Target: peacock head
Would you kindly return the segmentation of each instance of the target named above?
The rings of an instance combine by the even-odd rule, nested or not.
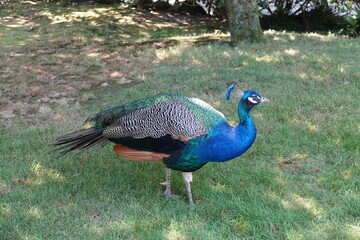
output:
[[[247,109],[249,109],[249,110],[253,107],[262,102],[270,102],[267,98],[263,97],[258,93],[257,92],[252,90],[246,91],[244,92],[237,88],[235,83],[231,84],[227,91],[226,95],[226,99],[229,100],[230,98],[231,93],[237,97],[240,98],[240,104]]]

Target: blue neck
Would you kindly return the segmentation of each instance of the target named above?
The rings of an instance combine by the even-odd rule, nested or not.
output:
[[[240,101],[238,105],[238,112],[239,120],[239,124],[246,125],[250,120],[252,123],[251,115],[250,117],[250,112],[252,108],[247,105],[242,101]]]
[[[256,128],[254,123],[250,115],[251,107],[246,109],[246,105],[240,101],[238,109],[240,121],[238,125],[234,127],[229,126],[227,122],[224,122],[215,127],[209,137],[204,140],[206,141],[201,141],[201,147],[199,155],[201,162],[221,162],[230,160],[239,156],[248,150],[254,141],[256,136]]]

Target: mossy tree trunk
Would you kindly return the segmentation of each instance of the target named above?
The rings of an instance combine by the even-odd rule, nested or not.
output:
[[[259,17],[257,13],[258,12],[256,0],[225,0],[225,4],[229,23],[229,27],[231,38],[232,45],[237,45],[244,41],[253,42],[257,42],[263,40],[263,33],[260,24]]]

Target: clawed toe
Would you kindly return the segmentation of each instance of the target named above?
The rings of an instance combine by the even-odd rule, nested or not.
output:
[[[173,194],[170,192],[164,191],[162,194],[163,196],[167,198],[177,199],[180,197],[177,195]]]

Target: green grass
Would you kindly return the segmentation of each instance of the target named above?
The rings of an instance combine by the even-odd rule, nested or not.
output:
[[[105,89],[92,88],[73,96],[98,96],[89,103],[83,102],[65,107],[53,106],[53,114],[59,114],[62,118],[47,118],[43,122],[43,115],[33,115],[32,126],[23,127],[29,116],[19,116],[10,124],[2,126],[0,140],[0,239],[217,239],[358,239],[360,235],[360,166],[359,162],[360,116],[359,92],[360,88],[360,47],[358,39],[348,39],[322,35],[275,32],[265,33],[267,42],[257,44],[245,44],[235,49],[225,43],[194,44],[190,41],[159,49],[151,45],[139,53],[152,58],[147,72],[133,74],[142,82],[128,87],[118,87],[112,97],[105,94]],[[110,145],[100,150],[75,157],[67,156],[58,160],[47,153],[52,149],[49,145],[58,136],[80,128],[83,120],[90,114],[109,106],[117,105],[161,92],[173,92],[201,98],[222,111],[230,122],[237,122],[236,101],[225,102],[226,83],[236,81],[241,88],[255,90],[272,101],[254,108],[253,117],[258,127],[258,137],[251,149],[241,157],[225,163],[209,163],[194,174],[193,193],[196,203],[192,208],[187,205],[186,193],[181,174],[174,172],[172,177],[173,190],[182,197],[178,200],[166,199],[161,196],[165,174],[164,167],[158,163],[143,163],[128,161],[115,156]],[[101,44],[112,44],[106,40]]]

